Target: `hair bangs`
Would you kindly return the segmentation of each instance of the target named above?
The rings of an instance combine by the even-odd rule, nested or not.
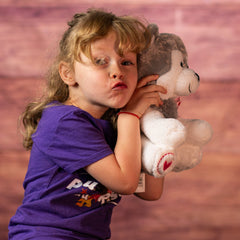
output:
[[[95,41],[104,37],[111,31],[115,32],[117,36],[116,49],[117,53],[121,56],[123,56],[125,52],[133,52],[137,54],[141,52],[147,45],[150,37],[148,36],[146,28],[142,23],[137,20],[133,18],[128,16],[118,17],[114,17],[111,15],[106,18],[106,16],[100,16],[97,18],[92,19],[91,24],[85,24],[89,22],[87,21],[80,24],[77,32],[77,36],[75,36],[74,57],[76,61],[81,61],[81,52],[93,61],[91,50],[91,44]]]
[[[117,50],[119,55],[123,55],[124,52],[128,51],[133,52],[137,54],[141,52],[147,45],[149,41],[150,36],[148,36],[146,28],[143,24],[130,17],[126,16],[127,17],[123,17],[119,20],[116,20],[113,25],[113,28],[117,35],[118,43]]]

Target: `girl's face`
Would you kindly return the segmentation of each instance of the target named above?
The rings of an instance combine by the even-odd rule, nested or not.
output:
[[[125,106],[135,90],[137,82],[137,61],[136,54],[131,52],[125,52],[122,57],[117,54],[116,49],[116,34],[112,30],[107,36],[92,43],[91,46],[92,56],[94,60],[94,63],[87,57],[84,54],[80,55],[82,62],[76,61],[74,67],[74,77],[75,84],[69,87],[70,93],[70,98],[72,103],[96,117],[101,117],[108,108],[121,108]]]

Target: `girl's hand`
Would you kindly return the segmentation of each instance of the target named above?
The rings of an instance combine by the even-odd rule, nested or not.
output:
[[[136,88],[131,98],[124,108],[121,110],[136,114],[141,118],[142,116],[148,108],[152,105],[159,106],[163,103],[159,95],[159,93],[163,93],[163,94],[167,93],[167,91],[164,87],[157,85],[147,85],[149,82],[157,80],[157,78],[160,76],[156,75],[151,75],[141,79],[138,83]]]

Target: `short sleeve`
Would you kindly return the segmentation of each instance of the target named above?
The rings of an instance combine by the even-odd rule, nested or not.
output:
[[[37,136],[42,139],[38,142],[36,138],[35,141],[39,145],[38,148],[44,152],[53,162],[66,171],[72,173],[93,163],[113,153],[105,138],[104,131],[98,119],[95,119],[85,112],[79,111],[74,111],[67,114],[60,118],[55,122],[50,120],[50,124],[55,125],[51,127],[47,126],[50,132],[46,133],[44,137],[41,138],[41,131]],[[42,140],[45,139],[45,142]]]

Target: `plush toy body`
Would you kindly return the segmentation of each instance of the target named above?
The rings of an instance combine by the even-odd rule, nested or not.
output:
[[[212,130],[210,125],[206,121],[198,119],[179,119],[177,110],[179,106],[175,99],[180,96],[187,96],[196,91],[199,85],[200,78],[192,69],[188,68],[187,61],[187,53],[184,45],[181,39],[177,36],[173,34],[159,34],[157,25],[149,25],[149,29],[152,34],[152,40],[150,46],[139,56],[139,78],[153,74],[158,74],[159,78],[153,84],[161,85],[167,89],[167,94],[159,94],[164,103],[161,107],[150,107],[143,116],[141,120],[142,140],[142,167],[144,171],[156,177],[162,177],[171,171],[180,171],[194,167],[201,161],[202,155],[202,146],[206,144],[211,138],[212,134]]]

